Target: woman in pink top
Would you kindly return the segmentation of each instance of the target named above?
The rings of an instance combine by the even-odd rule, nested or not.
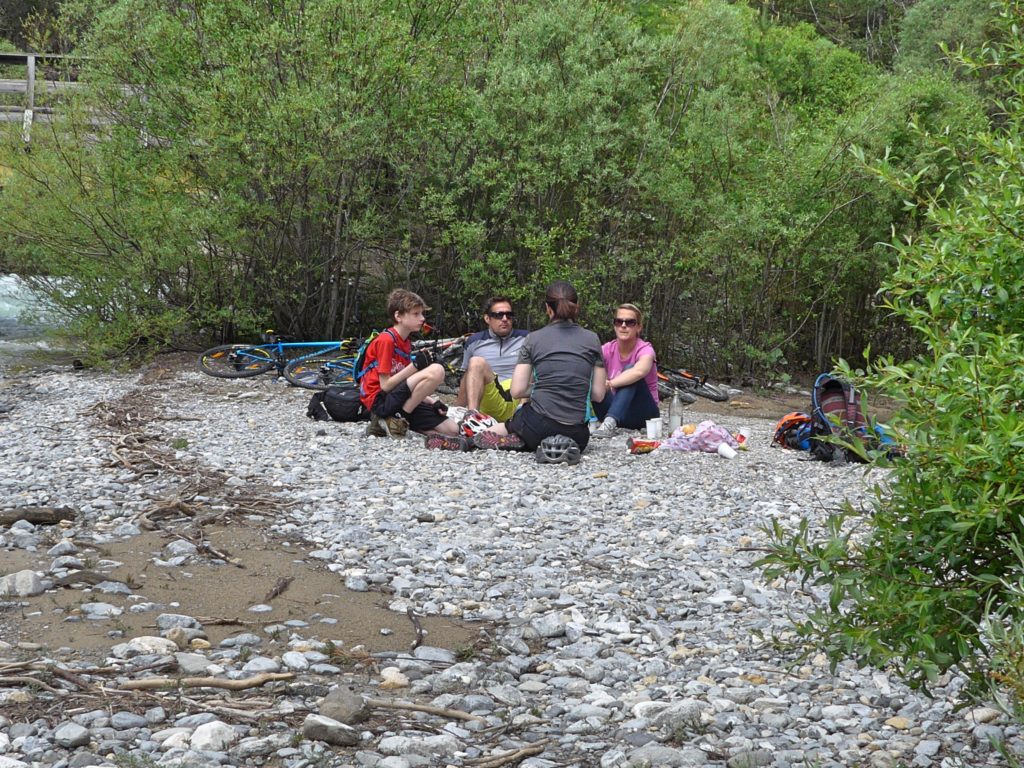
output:
[[[607,377],[608,392],[602,401],[593,403],[594,412],[604,420],[591,437],[606,438],[615,434],[618,428],[639,429],[644,427],[646,420],[659,416],[656,357],[652,345],[639,337],[642,330],[642,312],[635,305],[626,303],[617,307],[613,323],[616,338],[601,346]]]

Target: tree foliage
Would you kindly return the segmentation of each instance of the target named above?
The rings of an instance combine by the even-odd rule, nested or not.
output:
[[[995,681],[1021,701],[1024,679],[1019,660],[1024,649],[1024,559],[1020,545],[1024,515],[1024,368],[1024,309],[1018,299],[1024,287],[1024,216],[1020,203],[1024,188],[1024,89],[1019,64],[1024,51],[1019,3],[1008,2],[1001,16],[1001,41],[985,47],[977,58],[960,58],[961,64],[996,78],[1006,98],[992,107],[1002,115],[996,127],[975,134],[970,142],[951,143],[948,136],[917,126],[916,132],[929,148],[917,173],[898,172],[886,160],[875,165],[878,173],[895,187],[924,224],[895,244],[898,264],[885,284],[888,309],[915,330],[926,351],[904,363],[885,356],[872,363],[866,383],[899,398],[903,406],[894,422],[909,458],[894,465],[887,485],[865,517],[850,509],[829,518],[824,531],[775,532],[775,552],[764,561],[770,574],[793,572],[831,589],[830,604],[801,626],[802,631],[837,659],[850,657],[879,666],[895,661],[909,680],[925,684],[953,665],[969,672],[978,690]],[[952,169],[938,185],[921,182],[941,168]]]
[[[665,358],[743,378],[782,368],[820,368],[835,354],[855,354],[868,343],[895,349],[899,341],[873,310],[873,295],[893,260],[877,243],[914,214],[864,172],[849,150],[858,143],[881,150],[915,112],[962,132],[979,110],[964,88],[936,75],[888,75],[802,27],[777,27],[748,8],[715,0],[687,3],[425,0],[413,4],[391,0],[180,3],[163,0],[70,0],[64,7],[67,30],[84,30],[76,50],[90,56],[82,79],[91,85],[48,131],[38,127],[27,155],[13,126],[0,162],[15,170],[0,207],[0,234],[11,266],[46,281],[97,354],[183,338],[245,336],[266,327],[307,336],[338,336],[382,323],[382,296],[397,283],[423,292],[437,309],[442,330],[461,331],[489,293],[512,293],[527,324],[543,322],[538,289],[555,275],[580,283],[584,321],[603,329],[615,304],[630,299],[649,309],[648,331]],[[891,155],[894,166],[910,169],[917,162],[910,152]]]

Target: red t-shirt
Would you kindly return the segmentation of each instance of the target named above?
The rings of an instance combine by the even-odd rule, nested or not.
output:
[[[377,335],[367,348],[363,363],[363,375],[360,380],[360,400],[367,410],[371,409],[375,399],[381,390],[380,381],[380,374],[392,375],[399,372],[411,362],[411,339],[403,339],[395,329],[389,329]]]

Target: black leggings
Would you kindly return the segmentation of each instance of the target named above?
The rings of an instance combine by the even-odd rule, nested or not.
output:
[[[564,435],[574,440],[578,445],[581,451],[586,448],[590,438],[590,432],[587,424],[570,425],[562,424],[534,411],[528,403],[516,411],[512,417],[506,424],[508,431],[517,435],[524,440],[527,449],[532,451],[536,449],[544,438],[553,435]]]

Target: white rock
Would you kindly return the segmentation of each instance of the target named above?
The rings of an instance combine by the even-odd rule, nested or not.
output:
[[[288,669],[298,671],[308,669],[309,663],[304,654],[294,651],[290,651],[282,654],[282,662]]]
[[[26,569],[0,578],[0,596],[31,597],[42,593],[45,589],[43,581],[34,571]]]
[[[396,667],[387,667],[381,670],[381,681],[378,687],[383,690],[391,690],[409,687],[410,683],[409,678],[405,675]]]
[[[196,750],[220,752],[224,751],[238,739],[238,733],[229,725],[220,721],[211,721],[197,727],[193,733],[189,742],[191,748]]]
[[[177,645],[169,639],[155,636],[139,636],[128,641],[114,646],[110,652],[115,658],[124,659],[129,659],[139,655],[172,655],[178,651]]]

